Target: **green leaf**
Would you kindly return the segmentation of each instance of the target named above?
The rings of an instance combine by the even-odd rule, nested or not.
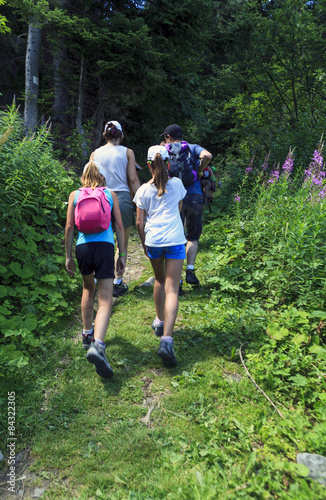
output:
[[[40,215],[34,215],[33,218],[34,222],[39,225],[45,225],[45,221],[43,217]]]
[[[300,387],[304,387],[308,385],[308,381],[307,381],[306,377],[303,376],[299,374],[298,374],[294,376],[289,378],[289,380],[292,380],[295,386]]]
[[[315,318],[326,319],[326,312],[322,311],[313,311],[310,315],[310,316]]]
[[[57,281],[57,276],[56,276],[53,274],[49,274],[45,275],[41,277],[41,281],[48,283],[56,283]]]
[[[31,313],[27,313],[23,321],[23,328],[28,329],[26,330],[33,331],[37,326],[37,319],[35,315]]]
[[[8,291],[7,287],[6,287],[2,285],[0,285],[0,298],[2,298],[8,295]]]
[[[302,334],[296,334],[292,339],[293,342],[297,345],[304,344],[302,343],[307,343],[309,342],[311,338],[309,336]]]
[[[281,340],[288,335],[289,335],[289,330],[284,327],[281,327],[278,323],[274,322],[268,325],[266,331],[268,336],[272,339],[277,340]]]
[[[9,267],[15,275],[21,276],[21,264],[18,262],[11,262],[9,265]]]

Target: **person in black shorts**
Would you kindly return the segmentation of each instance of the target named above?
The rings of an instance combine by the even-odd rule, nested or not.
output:
[[[198,250],[199,239],[202,232],[202,216],[204,196],[202,192],[200,178],[204,169],[212,160],[212,154],[197,144],[188,144],[192,155],[193,169],[197,172],[196,179],[191,185],[185,186],[187,193],[183,201],[181,216],[186,229],[186,237],[187,241],[186,250],[187,267],[186,276],[186,282],[192,285],[198,285],[199,281],[195,273],[194,266]],[[164,142],[167,148],[170,143],[182,143],[183,133],[181,127],[176,124],[172,124],[166,128],[161,136],[164,136]],[[179,294],[182,294],[182,280],[180,281]]]
[[[76,246],[76,257],[83,281],[83,289],[81,303],[81,310],[83,323],[82,342],[83,348],[87,350],[87,360],[95,365],[96,371],[100,376],[108,378],[113,376],[113,371],[105,355],[106,344],[104,342],[111,314],[114,271],[114,238],[111,221],[108,229],[95,233],[87,234],[79,231]],[[65,232],[66,262],[66,270],[71,275],[75,275],[75,265],[72,253],[75,225],[75,208],[80,193],[79,189],[70,193],[68,204]],[[117,195],[106,187],[104,191],[114,218],[119,250],[119,256],[116,262],[116,272],[124,272],[126,260],[124,230]],[[88,187],[94,189],[98,187],[105,187],[106,183],[101,165],[93,160],[86,165],[81,179],[82,187]],[[98,309],[95,320],[94,329],[92,326],[94,310],[95,279],[97,280],[98,290]]]

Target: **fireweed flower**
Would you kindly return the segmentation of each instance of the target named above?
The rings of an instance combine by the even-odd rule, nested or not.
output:
[[[238,195],[236,195],[234,199],[235,202],[240,202],[241,200],[240,196]]]
[[[284,174],[288,176],[293,170],[293,164],[294,162],[293,157],[293,153],[290,147],[290,150],[284,163],[282,167]]]
[[[325,188],[318,193],[321,200],[322,199],[326,197],[326,188]]]
[[[245,173],[248,174],[252,171],[253,167],[250,166],[246,168]]]
[[[278,170],[274,170],[276,171],[271,171],[269,181],[268,179],[267,183],[272,184],[274,184],[274,182],[278,181],[279,177],[280,174]]]
[[[322,150],[322,145],[319,150],[315,150],[309,167],[305,172],[304,183],[313,186],[322,186],[325,178],[325,171],[322,170],[323,164],[324,164],[323,159],[321,152]]]
[[[270,155],[270,153],[267,153],[269,154],[265,156],[264,163],[262,165],[262,170],[263,172],[267,170],[268,166],[268,162]]]

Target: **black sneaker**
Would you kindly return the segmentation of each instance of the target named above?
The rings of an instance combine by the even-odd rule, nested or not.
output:
[[[194,270],[188,269],[186,271],[186,283],[193,285],[199,285],[200,283],[198,279],[195,274]]]
[[[118,284],[114,284],[113,287],[113,297],[117,297],[121,296],[127,292],[128,291],[128,287],[127,284],[122,281],[118,286]]]
[[[87,350],[90,348],[91,344],[94,339],[94,330],[93,328],[90,334],[86,334],[82,332],[82,345],[83,349]]]
[[[97,374],[105,378],[111,378],[113,375],[113,371],[105,355],[105,350],[106,346],[102,346],[95,342],[93,342],[87,353],[87,361],[94,364],[96,369]]]
[[[160,325],[154,325],[154,321],[153,321],[152,325],[153,331],[154,329],[155,334],[157,337],[161,337],[163,334],[164,324]]]
[[[157,354],[159,355],[162,360],[164,365],[177,365],[177,361],[175,355],[174,356],[173,344],[162,339],[161,338],[160,346]]]
[[[179,286],[178,296],[180,297],[184,294],[183,293],[182,285],[183,283],[181,279]]]

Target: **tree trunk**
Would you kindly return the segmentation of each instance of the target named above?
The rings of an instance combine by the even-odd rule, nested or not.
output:
[[[69,105],[69,89],[67,84],[67,80],[65,76],[65,68],[64,66],[67,59],[67,49],[65,45],[65,38],[61,37],[59,39],[59,48],[54,52],[53,57],[54,85],[53,117],[53,122],[62,124],[67,127],[68,123],[67,113]],[[68,0],[59,0],[62,10],[66,5]]]
[[[41,41],[41,29],[34,24],[32,19],[28,28],[28,33],[25,68],[25,97],[24,120],[24,126],[26,134],[34,132],[37,125],[38,117],[38,109],[39,85],[39,65]]]
[[[87,142],[85,138],[85,132],[82,124],[82,120],[84,101],[84,87],[83,89],[84,79],[85,67],[84,56],[82,56],[81,63],[80,75],[79,88],[79,92],[78,105],[76,117],[76,128],[78,132],[81,136],[82,157],[85,162],[87,158]]]

